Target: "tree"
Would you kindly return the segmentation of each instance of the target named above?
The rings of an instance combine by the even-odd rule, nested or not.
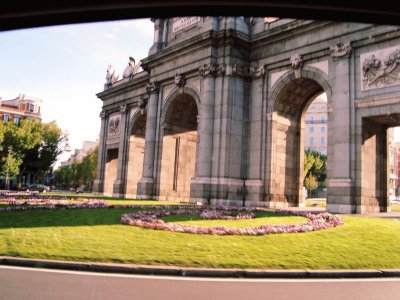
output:
[[[98,153],[98,147],[90,152],[79,162],[73,162],[72,164],[58,168],[55,172],[55,184],[63,189],[74,188],[84,185],[85,189],[91,191],[93,187],[93,183],[96,176],[97,161]]]
[[[314,151],[306,150],[304,156],[304,180],[303,182],[305,187],[311,192],[317,189],[320,184],[325,181],[326,177],[326,155],[322,155],[320,152]]]
[[[50,170],[56,160],[58,155],[64,151],[68,150],[68,137],[57,125],[55,121],[48,123],[43,123],[36,119],[26,119],[21,121],[18,125],[12,122],[2,124],[0,128],[0,142],[2,140],[0,151],[0,169],[4,169],[5,159],[8,155],[8,149],[12,148],[12,156],[11,160],[13,165],[13,170],[20,175],[19,182],[21,179],[21,174],[28,172],[32,173],[37,179],[43,179],[43,175]]]

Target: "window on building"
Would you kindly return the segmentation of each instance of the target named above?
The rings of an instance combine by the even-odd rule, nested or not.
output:
[[[325,115],[321,116],[320,121],[321,119],[321,123],[325,123],[325,116],[323,116]]]
[[[320,140],[320,142],[321,144],[325,144],[325,137],[321,137]]]
[[[310,145],[314,145],[314,137],[310,137]]]
[[[323,126],[320,128],[320,132],[325,132],[325,126]]]
[[[17,125],[19,125],[20,121],[20,118],[18,117],[14,117],[14,123]]]
[[[314,127],[310,127],[309,130],[309,132],[314,132]]]
[[[314,122],[314,117],[312,116],[311,115],[309,121],[312,125]]]
[[[29,112],[34,112],[34,105],[33,104],[29,104]]]
[[[3,122],[8,122],[9,120],[9,115],[5,115],[7,114],[3,115]]]

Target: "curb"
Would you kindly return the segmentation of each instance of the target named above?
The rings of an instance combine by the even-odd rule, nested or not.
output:
[[[375,278],[400,277],[400,269],[364,270],[268,270],[246,269],[198,268],[170,267],[168,266],[155,266],[108,263],[95,263],[75,262],[35,259],[29,259],[9,257],[0,257],[0,265],[37,268],[57,269],[61,270],[80,271],[110,273],[116,273],[146,275],[169,276],[203,277],[226,278],[277,278],[300,279],[307,279],[316,278],[320,279],[327,278]]]

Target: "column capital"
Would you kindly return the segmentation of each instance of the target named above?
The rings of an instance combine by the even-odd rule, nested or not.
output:
[[[106,110],[105,112],[104,110],[100,112],[99,116],[102,120],[105,119],[106,115],[107,116]]]
[[[157,82],[151,82],[146,85],[146,92],[149,93],[157,93],[159,89],[159,83]]]
[[[232,64],[227,67],[227,75],[228,75],[245,78],[245,79],[250,80],[263,77],[265,73],[265,68],[262,64],[261,66],[257,64],[248,66],[244,65]]]
[[[350,42],[339,42],[332,46],[330,46],[330,53],[333,58],[342,58],[350,56],[351,52],[352,52],[352,48],[350,44]]]
[[[225,73],[225,65],[223,64],[213,64],[210,63],[206,64],[202,65],[204,66],[199,67],[199,74],[204,77],[211,76],[223,76]]]
[[[121,104],[119,108],[120,108],[120,112],[122,113],[126,112],[128,107],[127,104]]]

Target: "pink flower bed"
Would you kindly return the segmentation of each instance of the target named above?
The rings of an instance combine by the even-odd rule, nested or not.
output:
[[[307,213],[303,212],[295,213],[287,211],[277,211],[289,215],[303,216],[309,219],[308,221],[296,224],[281,224],[275,225],[267,224],[255,227],[247,228],[240,228],[223,226],[207,227],[193,226],[166,222],[157,218],[170,215],[190,215],[197,214],[206,218],[214,219],[220,214],[223,216],[232,216],[232,213],[244,210],[248,212],[253,211],[263,211],[258,209],[240,208],[241,209],[231,208],[223,208],[219,207],[212,211],[208,210],[206,214],[203,208],[182,209],[175,210],[142,211],[135,213],[121,215],[121,222],[125,224],[131,225],[148,229],[169,231],[186,233],[199,234],[230,235],[261,235],[285,233],[299,233],[331,228],[335,227],[344,223],[342,219],[335,215],[327,213]],[[243,218],[250,218],[250,216]],[[241,219],[240,217],[234,219]]]
[[[0,207],[0,212],[40,209],[55,209],[62,208],[66,209],[87,208],[130,208],[143,209],[134,213],[125,214],[121,216],[120,221],[125,224],[156,230],[163,230],[177,232],[197,234],[232,235],[262,235],[284,233],[296,233],[313,231],[335,227],[344,223],[342,219],[335,215],[326,212],[322,213],[291,212],[280,210],[276,212],[290,215],[303,216],[309,219],[305,222],[296,224],[281,224],[275,225],[267,224],[255,227],[247,228],[241,228],[222,226],[204,227],[165,222],[159,218],[170,215],[198,215],[203,219],[211,220],[220,219],[229,221],[230,220],[250,219],[255,218],[255,212],[264,212],[267,210],[255,208],[233,207],[227,208],[219,206],[213,209],[209,207],[199,206],[168,206],[114,205],[108,205],[107,200],[76,198],[71,199],[58,197],[9,197],[0,197],[0,202],[6,202],[8,206]]]

